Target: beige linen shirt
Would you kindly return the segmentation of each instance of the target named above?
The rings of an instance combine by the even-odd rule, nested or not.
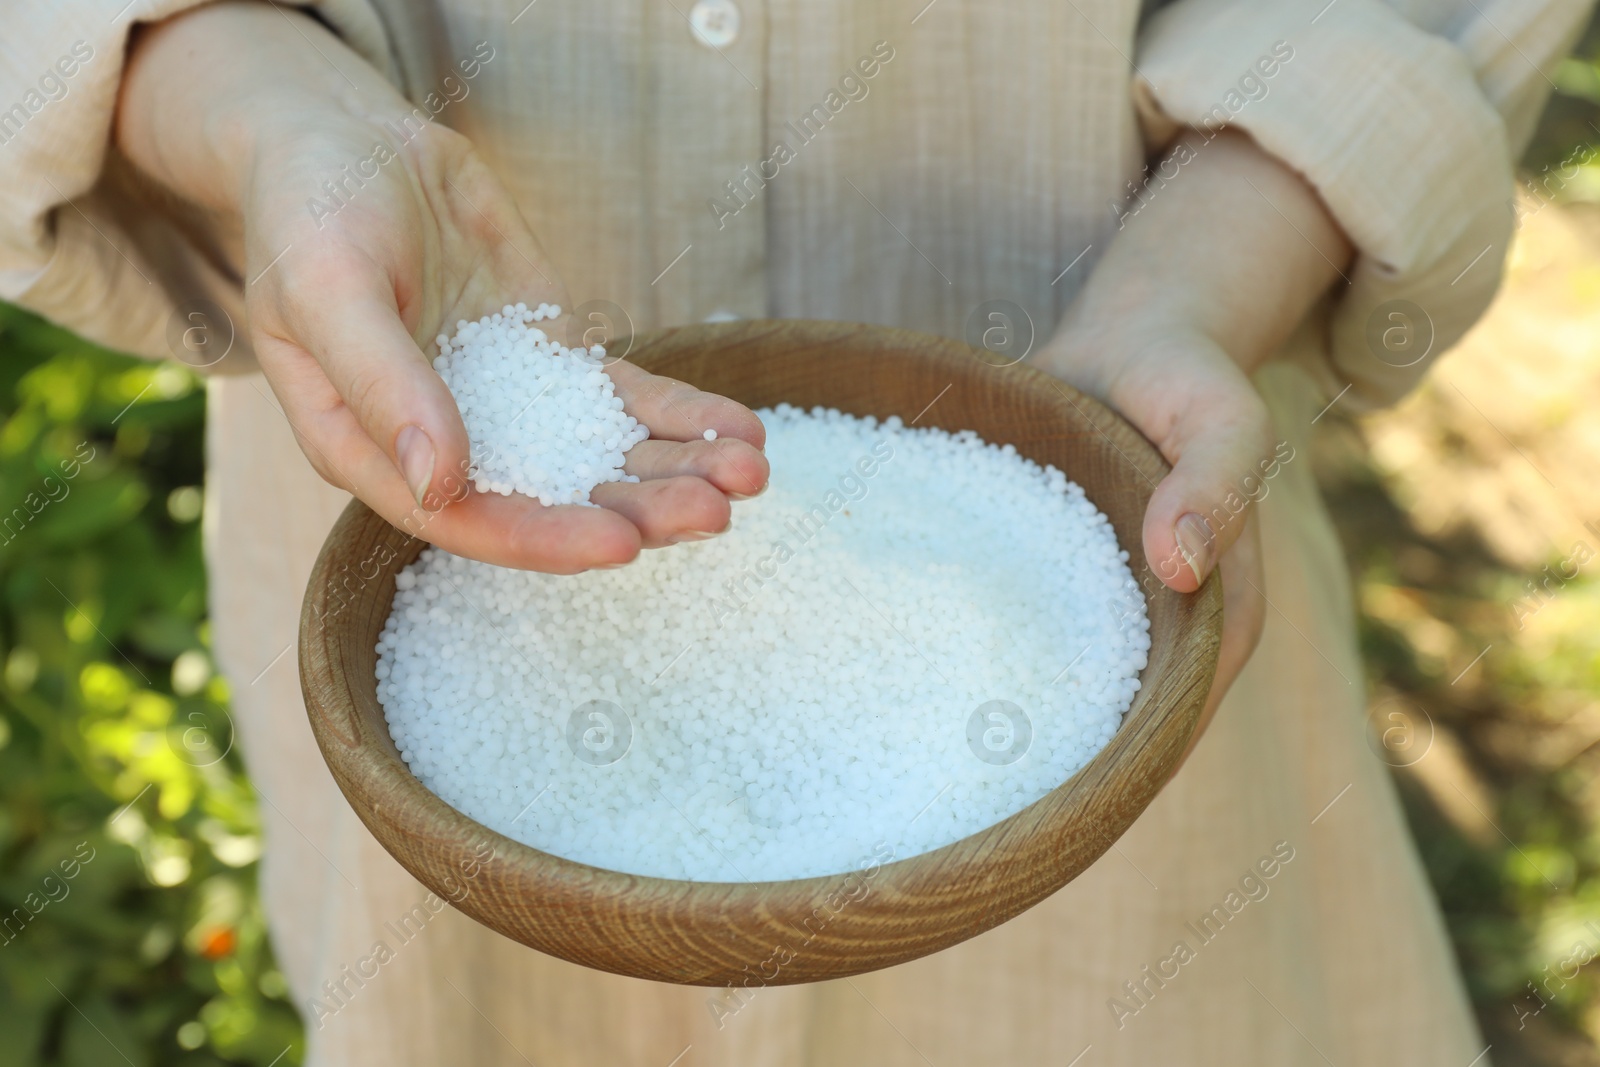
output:
[[[1009,299],[1026,309],[1042,342],[1131,212],[1182,171],[1161,172],[1139,193],[1145,159],[1182,125],[1234,124],[1311,181],[1360,251],[1355,267],[1258,383],[1295,455],[1260,508],[1270,611],[1263,643],[1191,761],[1133,829],[1084,876],[1020,919],[933,958],[846,982],[762,991],[747,1000],[590,973],[508,943],[447,908],[359,984],[342,976],[426,896],[368,836],[333,787],[309,736],[290,656],[304,576],[343,498],[311,474],[244,344],[212,370],[206,526],[218,657],[235,682],[235,717],[261,800],[268,847],[261,881],[281,960],[309,1024],[313,1064],[837,1064],[1487,1064],[1383,765],[1363,740],[1363,692],[1342,560],[1305,460],[1311,423],[1328,400],[1374,405],[1396,398],[1479,314],[1494,290],[1512,226],[1511,170],[1548,88],[1547,71],[1577,33],[1586,0],[1183,0],[1142,8],[1132,0],[838,2],[834,0],[330,0],[310,6],[424,109],[472,138],[505,179],[576,299],[616,302],[639,328],[730,316],[804,316],[888,323],[958,336],[980,302]],[[142,202],[107,140],[127,29],[189,7],[192,0],[15,4],[0,50],[0,292],[98,341],[150,356],[167,356],[173,309],[203,296],[242,318],[242,279],[194,219]],[[1229,913],[1224,933],[1203,942],[1187,931],[1273,850],[1292,854],[1261,899]],[[1399,306],[1428,341],[1425,359],[1380,358],[1370,331]],[[1179,940],[1194,958],[1171,964]]]

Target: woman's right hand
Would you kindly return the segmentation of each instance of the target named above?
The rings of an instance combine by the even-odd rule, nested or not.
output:
[[[642,480],[595,487],[595,507],[543,506],[528,498],[471,492],[467,433],[450,392],[427,360],[433,338],[513,302],[562,304],[563,317],[540,325],[554,339],[567,343],[568,297],[507,191],[463,137],[418,116],[387,82],[310,18],[256,3],[223,3],[185,13],[143,34],[134,45],[119,112],[118,141],[136,165],[176,192],[238,222],[249,327],[258,361],[308,460],[327,481],[353,493],[391,522],[454,553],[506,566],[564,573],[627,563],[643,548],[711,536],[727,528],[731,499],[753,495],[765,486],[764,429],[748,408],[619,362],[607,368],[629,413],[651,428],[651,438],[630,451],[626,468]]]

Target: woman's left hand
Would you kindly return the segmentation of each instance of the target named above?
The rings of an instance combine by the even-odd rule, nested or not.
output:
[[[1220,573],[1224,599],[1223,633],[1216,674],[1190,752],[1260,639],[1265,609],[1259,537],[1251,500],[1277,462],[1266,406],[1244,373],[1213,340],[1178,326],[1140,327],[1138,337],[1083,336],[1068,325],[1036,360],[1036,364],[1117,410],[1156,445],[1173,469],[1155,488],[1143,525],[1143,552],[1158,581],[1179,592],[1194,592],[1214,570]],[[1151,478],[1150,472],[1140,471],[1129,476]]]
[[[1178,592],[1194,592],[1219,567],[1224,599],[1223,633],[1217,672],[1190,752],[1259,641],[1267,602],[1252,496],[1286,458],[1278,449],[1265,403],[1250,382],[1250,373],[1276,353],[1349,262],[1353,248],[1313,188],[1243,133],[1189,130],[1174,143],[1172,174],[1130,210],[1049,344],[1031,361],[1111,405],[1154,443],[1173,468],[1154,490],[1141,537],[1146,557],[1159,580]]]

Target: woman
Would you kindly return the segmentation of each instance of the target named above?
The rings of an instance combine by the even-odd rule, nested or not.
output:
[[[554,0],[328,0],[296,10],[260,1],[110,0],[15,15],[4,77],[0,292],[111,346],[210,364],[208,528],[215,633],[267,832],[261,889],[316,1064],[1351,1063],[1488,1064],[1382,763],[1364,741],[1363,698],[1345,575],[1305,457],[1312,424],[1332,406],[1391,402],[1470,324],[1492,295],[1511,229],[1511,168],[1586,6],[1581,0],[1225,0],[1024,2],[563,4]],[[1021,918],[933,958],[844,982],[733,994],[623,980],[540,956],[441,909],[367,835],[332,785],[309,737],[290,657],[305,573],[348,491],[454,552],[556,572],[627,563],[641,548],[715,534],[765,476],[759,425],[739,406],[617,367],[632,406],[665,440],[634,458],[645,480],[577,513],[476,496],[445,503],[467,451],[458,416],[423,355],[439,330],[512,300],[619,304],[637,328],[726,317],[801,316],[882,322],[959,336],[990,324],[986,301],[1010,301],[1009,328],[1038,333],[1029,361],[1109,401],[1155,441],[1175,467],[1154,495],[1143,537],[1161,581],[1188,592],[1220,567],[1228,625],[1208,734],[1154,805],[1091,871]],[[709,425],[727,447],[673,446]],[[212,338],[239,322],[231,350]]]

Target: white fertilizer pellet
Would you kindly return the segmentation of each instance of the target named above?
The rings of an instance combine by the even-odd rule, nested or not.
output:
[[[454,337],[438,336],[439,353],[433,364],[455,397],[473,447],[472,477],[479,492],[519,493],[549,504],[588,503],[590,491],[599,483],[638,479],[623,473],[624,455],[649,432],[627,413],[601,363],[605,354],[602,346],[566,348],[530,324],[559,316],[560,306],[543,304],[532,310],[520,303],[475,322],[459,321]]]
[[[783,406],[765,413],[772,487],[737,509],[733,530],[718,538],[645,554],[628,567],[564,577],[500,569],[429,549],[400,575],[391,615],[378,642],[378,693],[400,754],[423,783],[465,814],[517,840],[576,861],[637,874],[738,883],[832,874],[941,847],[1015,813],[1066,780],[1109,741],[1133,699],[1150,644],[1144,602],[1107,520],[1065,476],[977,438]]]

